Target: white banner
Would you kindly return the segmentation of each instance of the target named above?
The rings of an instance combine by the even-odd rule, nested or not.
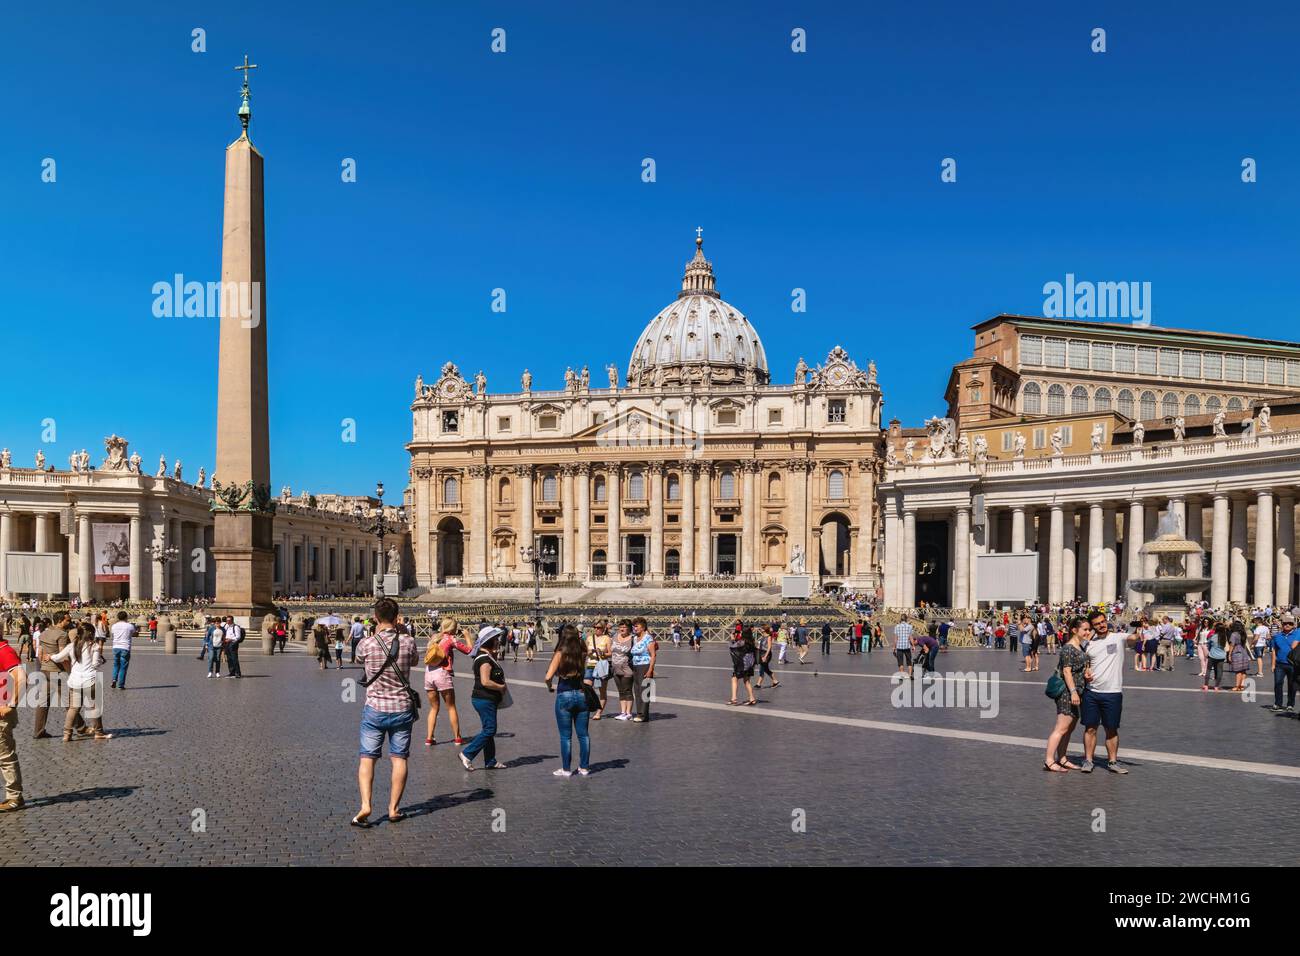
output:
[[[130,582],[130,527],[128,523],[117,523],[95,522],[92,527],[92,535],[94,552],[95,582]]]

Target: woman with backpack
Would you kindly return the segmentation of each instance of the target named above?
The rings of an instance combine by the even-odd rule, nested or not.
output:
[[[1069,639],[1061,646],[1056,670],[1048,684],[1047,692],[1056,704],[1056,722],[1048,739],[1043,769],[1052,772],[1066,772],[1079,767],[1067,758],[1070,739],[1079,719],[1084,673],[1088,663],[1088,658],[1081,645],[1092,636],[1091,626],[1086,618],[1074,617],[1068,623]],[[1055,695],[1050,693],[1059,687]]]
[[[446,702],[454,743],[463,746],[455,694],[453,660],[454,650],[469,655],[473,648],[461,635],[458,622],[454,618],[445,617],[440,620],[439,634],[431,638],[425,652],[425,672],[424,687],[430,707],[427,723],[426,746],[434,746],[436,725],[440,710],[440,702]]]
[[[595,694],[584,683],[587,648],[574,625],[566,624],[561,627],[557,646],[545,676],[547,689],[556,693],[554,709],[559,735],[562,765],[552,773],[558,777],[571,777],[572,737],[575,731],[579,742],[579,756],[577,773],[582,776],[589,775],[590,740],[588,735],[590,709],[587,694]],[[558,677],[558,688],[553,686],[553,680]]]
[[[1222,667],[1227,655],[1221,642],[1226,641],[1228,632],[1226,625],[1219,623],[1214,629],[1207,634],[1206,657],[1206,670],[1202,690],[1207,692],[1210,688],[1209,683],[1211,672],[1214,678],[1214,691],[1221,691]]]

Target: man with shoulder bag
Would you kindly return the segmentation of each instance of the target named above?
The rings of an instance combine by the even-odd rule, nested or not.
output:
[[[398,625],[398,605],[392,598],[380,598],[375,607],[376,626],[373,633],[363,638],[357,645],[357,658],[362,664],[365,675],[361,682],[366,688],[366,697],[361,716],[358,780],[361,808],[351,821],[352,826],[369,827],[375,764],[382,756],[384,740],[388,740],[390,760],[392,764],[388,820],[395,823],[405,818],[399,807],[405,786],[412,729],[419,712],[419,696],[409,685],[409,672],[416,659],[416,640]]]

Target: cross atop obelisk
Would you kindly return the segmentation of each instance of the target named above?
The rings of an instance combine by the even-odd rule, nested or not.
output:
[[[250,64],[248,55],[244,54],[244,65],[238,65],[234,69],[244,71],[243,85],[241,92],[242,102],[238,113],[244,132],[247,133],[251,112],[249,104],[251,93],[248,81],[248,71],[257,68],[257,64]]]

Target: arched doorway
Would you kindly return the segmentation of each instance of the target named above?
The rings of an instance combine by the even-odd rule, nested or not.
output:
[[[826,516],[821,523],[821,535],[820,574],[824,577],[841,577],[850,573],[850,550],[851,544],[850,523],[847,517],[840,513],[833,513]]]
[[[443,519],[437,526],[438,538],[437,581],[442,584],[449,578],[461,578],[464,573],[464,553],[463,526],[459,519],[450,516]]]
[[[665,576],[670,579],[676,579],[680,573],[680,558],[678,550],[674,549],[669,549],[665,555]]]

